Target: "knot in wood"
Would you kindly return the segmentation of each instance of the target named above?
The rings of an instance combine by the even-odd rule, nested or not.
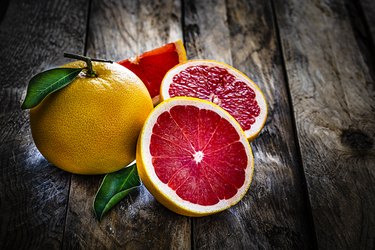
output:
[[[348,130],[343,130],[341,137],[341,142],[346,146],[352,149],[352,150],[361,151],[365,151],[370,150],[373,146],[374,143],[372,138],[360,130],[350,129],[346,129]]]

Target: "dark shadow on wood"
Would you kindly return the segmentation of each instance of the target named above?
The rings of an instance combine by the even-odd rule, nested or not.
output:
[[[374,38],[371,33],[370,27],[368,21],[375,21],[375,17],[372,18],[372,20],[367,20],[365,14],[364,10],[360,2],[360,1],[345,0],[345,4],[348,11],[347,11],[349,15],[350,21],[357,44],[360,51],[369,69],[370,69],[369,73],[371,76],[372,80],[371,84],[375,90],[375,49]],[[369,12],[375,14],[375,10],[369,10]],[[372,23],[374,27],[375,23]],[[375,7],[375,4],[372,5]]]
[[[0,3],[0,25],[7,11],[9,4],[10,1],[8,0],[1,0]]]
[[[373,43],[374,45],[375,39],[375,1],[373,0],[361,0],[357,1],[353,1],[354,3],[355,4],[360,5],[359,9],[361,10],[361,18],[362,16],[365,20],[366,25],[370,34],[372,38]]]

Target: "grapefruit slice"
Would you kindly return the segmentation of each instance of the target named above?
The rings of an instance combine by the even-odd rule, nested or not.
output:
[[[222,211],[238,203],[248,190],[253,176],[254,162],[251,148],[241,127],[231,115],[223,109],[213,103],[196,98],[186,97],[176,97],[163,102],[152,111],[145,123],[138,140],[136,158],[139,175],[147,188],[159,202],[174,212],[188,216],[204,216]]]
[[[176,65],[187,60],[186,56],[186,52],[182,40],[178,40],[175,42],[169,43],[162,46],[129,59],[123,60],[118,63],[127,68],[137,75],[145,84],[150,94],[153,99],[154,103],[158,103],[159,99],[159,94],[161,82],[167,71]]]
[[[174,67],[166,74],[162,82],[160,93],[162,100],[177,96],[186,96],[204,99],[212,102],[218,105],[230,113],[239,123],[250,141],[257,137],[264,125],[267,117],[267,106],[265,98],[262,92],[256,84],[243,73],[227,64],[211,60],[190,60]]]

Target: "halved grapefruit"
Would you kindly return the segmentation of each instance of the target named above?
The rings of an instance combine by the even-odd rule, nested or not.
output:
[[[176,97],[163,102],[154,109],[147,119],[139,137],[137,147],[137,164],[139,175],[147,188],[159,202],[174,212],[188,216],[204,216],[222,211],[238,203],[248,190],[253,176],[254,162],[251,148],[241,127],[231,115],[223,109],[213,103],[196,98],[186,97]]]
[[[159,94],[161,82],[167,71],[176,65],[183,62],[187,60],[186,56],[186,52],[182,40],[178,40],[175,42],[169,43],[162,46],[129,59],[123,60],[118,63],[127,68],[137,75],[145,84],[152,98],[154,103],[159,103]]]
[[[190,60],[174,67],[166,74],[162,82],[160,93],[162,101],[177,96],[186,96],[204,99],[212,102],[218,105],[227,111],[238,121],[245,133],[249,141],[253,140],[259,134],[265,123],[267,116],[267,106],[265,98],[262,92],[254,82],[243,73],[227,64],[211,60]]]

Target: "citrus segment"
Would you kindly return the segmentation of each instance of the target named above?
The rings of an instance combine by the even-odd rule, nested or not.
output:
[[[245,135],[239,125],[225,110],[214,104],[200,99],[187,97],[177,97],[159,104],[149,116],[143,128],[138,142],[137,157],[137,162],[139,173],[145,185],[160,202],[173,211],[190,216],[202,216],[218,212],[228,208],[238,202],[248,190],[253,172],[253,158],[251,149]]]
[[[183,44],[181,40],[171,43],[165,44],[165,45],[150,51],[148,51],[140,55],[133,58],[124,60],[118,63],[129,69],[133,72],[143,81],[147,88],[152,98],[158,98],[160,89],[161,82],[163,78],[167,71],[176,65],[182,62],[186,62],[186,52]]]
[[[255,83],[242,73],[230,66],[226,64],[210,60],[190,60],[175,67],[168,72],[163,80],[161,88],[161,95],[163,100],[177,96],[189,96],[204,99],[212,102],[220,106],[229,112],[240,124],[249,139],[255,138],[264,125],[267,115],[267,106],[264,96]]]

